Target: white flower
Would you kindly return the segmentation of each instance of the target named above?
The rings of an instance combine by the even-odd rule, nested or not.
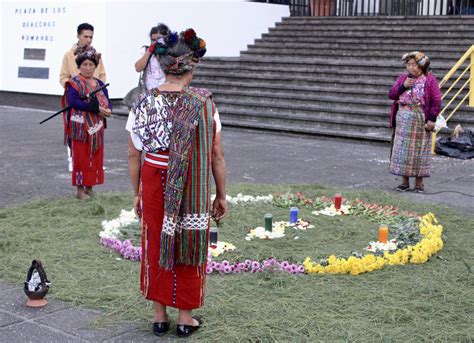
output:
[[[370,242],[368,247],[365,248],[366,251],[374,252],[381,251],[392,251],[397,249],[397,246],[396,239],[391,239],[393,240],[386,242],[388,243],[383,243],[378,241],[376,242]]]
[[[233,244],[219,241],[215,244],[210,246],[210,249],[209,247],[210,252],[213,257],[216,257],[222,254],[227,251],[232,251],[236,249],[236,248]]]
[[[271,239],[280,238],[285,236],[284,231],[285,233],[285,225],[281,224],[286,222],[276,222],[274,223],[273,224],[272,231],[266,231],[264,227],[258,227],[254,229],[250,230],[250,231],[247,235],[246,240],[250,240],[256,237],[256,238],[265,239]]]
[[[138,222],[138,220],[133,209],[129,211],[122,209],[120,214],[118,218],[115,218],[109,221],[105,220],[101,223],[102,227],[102,231],[98,234],[102,238],[122,238],[122,233],[120,232],[120,228],[125,227]]]
[[[317,215],[315,216],[322,214],[320,215],[332,216],[348,214],[350,214],[350,206],[345,205],[341,205],[341,206],[340,210],[336,210],[336,209],[333,203],[331,206],[325,208],[325,209],[317,211],[313,211],[312,214]]]
[[[242,193],[238,193],[235,197],[229,196],[231,195],[226,195],[226,201],[231,204],[248,203],[268,203],[272,201],[273,200],[273,196],[272,195],[264,196],[259,196],[243,195]],[[211,195],[211,200],[215,200],[215,195]]]
[[[312,225],[308,222],[305,221],[301,219],[298,219],[296,223],[290,224],[288,221],[287,226],[288,227],[292,227],[296,230],[305,230],[314,228],[314,225]]]

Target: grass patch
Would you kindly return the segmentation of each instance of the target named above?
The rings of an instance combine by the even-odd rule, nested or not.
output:
[[[231,340],[347,340],[366,341],[370,340],[447,341],[471,341],[474,335],[472,321],[473,297],[472,254],[474,218],[437,206],[412,203],[389,193],[342,191],[345,196],[358,197],[370,202],[393,205],[421,213],[434,212],[444,228],[446,240],[444,249],[426,264],[388,267],[383,270],[357,276],[341,275],[312,275],[296,276],[280,274],[213,275],[207,278],[206,305],[197,312],[205,317],[205,329],[196,334],[196,338],[216,340],[226,337]],[[129,209],[131,205],[131,194],[104,194],[91,201],[81,203],[74,199],[42,200],[19,206],[0,210],[0,278],[21,285],[25,278],[27,269],[33,258],[42,259],[49,278],[53,283],[49,296],[58,299],[70,301],[75,305],[105,311],[104,321],[121,318],[138,322],[146,327],[151,317],[151,304],[143,299],[139,293],[139,263],[115,259],[119,256],[100,246],[97,241],[101,220],[116,218],[122,208]],[[287,237],[272,241],[255,240],[248,242],[244,238],[249,227],[263,226],[263,215],[270,211],[276,220],[287,220],[289,210],[260,204],[256,205],[233,205],[220,231],[220,239],[236,244],[237,250],[222,257],[230,260],[250,258],[261,259],[271,256],[301,263],[306,256],[321,258],[333,253],[347,256],[352,250],[361,251],[369,241],[377,238],[377,225],[364,218],[352,217],[315,217],[306,209],[300,209],[301,216],[317,227],[308,231],[289,231]],[[278,186],[245,184],[230,187],[229,193],[234,195],[238,193],[264,195],[275,192],[300,191],[310,197],[333,194],[335,190],[313,185]],[[170,313],[176,318],[176,311]]]

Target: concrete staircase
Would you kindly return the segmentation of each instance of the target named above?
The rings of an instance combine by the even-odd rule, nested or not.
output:
[[[398,75],[405,70],[400,58],[404,52],[421,50],[427,53],[432,61],[432,71],[440,80],[474,41],[474,17],[412,17],[289,17],[278,23],[252,45],[237,58],[206,58],[200,64],[195,74],[193,85],[207,88],[212,91],[224,125],[238,127],[385,142],[390,141],[391,133],[388,123],[391,102],[387,97],[388,90]],[[474,110],[464,105],[449,123],[450,128],[459,123],[465,127],[474,128]]]

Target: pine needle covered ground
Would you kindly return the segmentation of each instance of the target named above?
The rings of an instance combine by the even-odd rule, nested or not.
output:
[[[472,319],[474,306],[473,259],[472,255],[474,218],[437,206],[411,203],[390,193],[342,191],[349,198],[357,197],[373,203],[392,205],[423,214],[432,211],[444,227],[445,248],[425,264],[387,267],[381,270],[356,276],[344,275],[294,275],[279,273],[208,275],[205,306],[196,312],[205,317],[205,328],[195,334],[196,339],[217,340],[256,340],[301,341],[330,340],[381,341],[471,341],[474,336]],[[74,199],[40,200],[14,208],[0,209],[0,279],[22,285],[32,258],[41,258],[52,285],[48,297],[72,302],[76,306],[102,310],[104,314],[102,325],[112,320],[136,321],[148,329],[152,311],[149,303],[143,300],[139,292],[139,263],[116,258],[120,256],[98,244],[101,220],[116,218],[122,209],[131,209],[131,196],[127,194],[105,194],[84,203]],[[250,227],[263,226],[263,215],[270,211],[276,220],[288,220],[288,209],[275,207],[270,204],[230,205],[230,213],[220,229],[219,239],[234,244],[238,249],[217,258],[233,260],[274,258],[302,263],[306,257],[323,258],[330,254],[347,255],[354,251],[362,252],[368,242],[377,239],[377,224],[367,218],[350,216],[342,217],[313,216],[310,209],[301,209],[299,215],[316,227],[307,231],[291,231],[282,239],[245,241],[245,235]],[[307,197],[330,196],[336,191],[314,185],[276,186],[236,185],[229,188],[229,194],[267,195],[275,192],[302,191]],[[176,319],[176,311],[172,310],[171,315]]]

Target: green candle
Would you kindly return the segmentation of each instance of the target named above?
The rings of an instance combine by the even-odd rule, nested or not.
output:
[[[265,230],[271,232],[272,232],[272,221],[273,217],[271,213],[267,213],[264,217],[265,225]]]

